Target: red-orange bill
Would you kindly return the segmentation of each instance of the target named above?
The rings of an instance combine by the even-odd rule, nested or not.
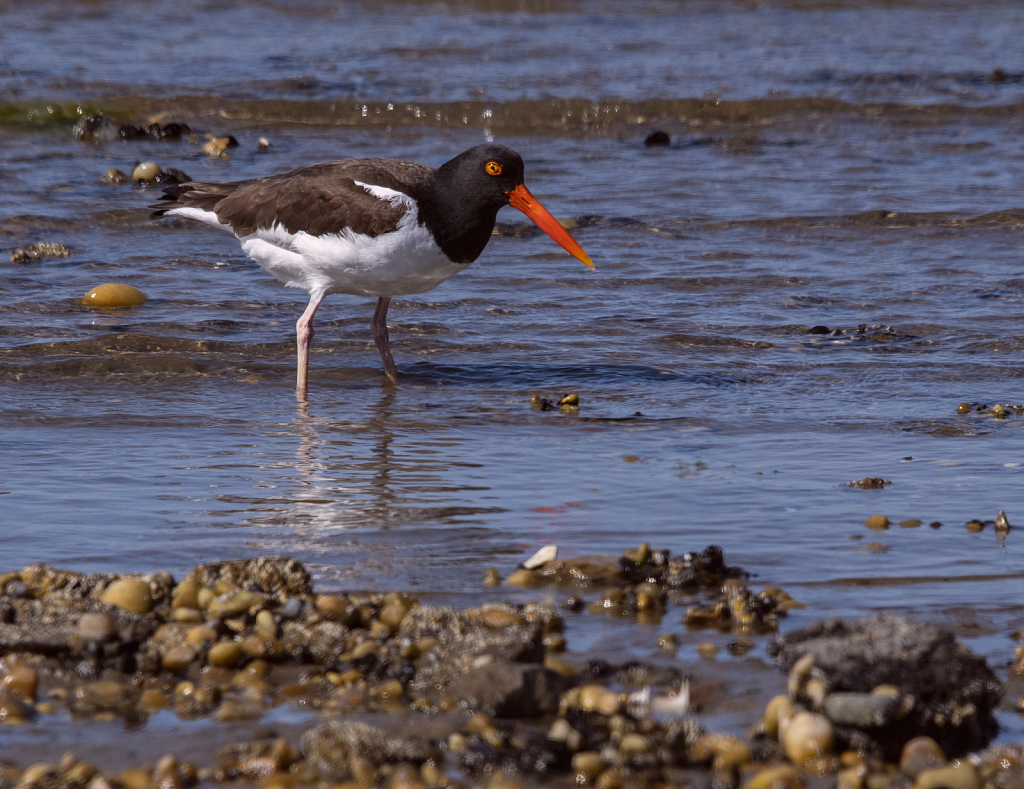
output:
[[[508,193],[511,206],[521,211],[557,243],[592,270],[594,265],[589,257],[580,246],[572,237],[544,207],[534,198],[525,186],[521,184]]]

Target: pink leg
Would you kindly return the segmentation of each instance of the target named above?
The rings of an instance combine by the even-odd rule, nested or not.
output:
[[[316,311],[326,294],[311,294],[308,306],[296,324],[297,348],[297,378],[296,395],[301,401],[306,398],[308,386],[308,362],[310,341],[314,335],[312,321]]]
[[[391,300],[390,297],[380,297],[371,322],[371,330],[383,362],[385,375],[394,383],[398,382],[397,370],[389,346],[389,338],[386,320],[388,307]]]

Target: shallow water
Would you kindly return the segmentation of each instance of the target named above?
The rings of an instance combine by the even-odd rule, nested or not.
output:
[[[0,517],[5,571],[38,560],[81,571],[189,570],[195,562],[261,553],[293,555],[313,565],[320,588],[411,589],[427,600],[476,601],[485,565],[509,570],[541,545],[556,543],[564,555],[619,552],[645,539],[678,552],[721,544],[728,559],[809,604],[785,624],[896,609],[951,626],[1002,671],[1014,648],[1008,634],[1024,626],[1020,534],[966,531],[968,519],[993,520],[1000,508],[1024,527],[1022,416],[957,415],[957,403],[1021,403],[1024,273],[1021,257],[1024,81],[1011,62],[1024,14],[1016,4],[902,3],[234,3],[127,6],[101,1],[0,5]],[[482,259],[432,293],[396,300],[388,317],[401,386],[385,386],[369,332],[370,301],[334,296],[319,310],[308,406],[294,400],[294,325],[305,295],[284,289],[244,256],[231,236],[183,221],[151,223],[147,208],[159,191],[98,183],[105,170],[151,159],[203,181],[244,179],[343,156],[391,156],[439,164],[466,147],[492,138],[523,153],[530,190],[563,219],[598,266],[590,273],[509,210]],[[187,142],[76,143],[70,132],[80,108],[139,123],[156,114],[241,141],[229,159],[209,159]],[[674,609],[659,627],[633,628],[592,616],[574,625],[569,644],[651,655],[658,633],[683,629]],[[131,283],[152,297],[144,307],[100,313],[80,305],[85,291],[107,280]],[[26,265],[7,264],[8,250],[38,240],[68,244],[73,255]],[[566,391],[580,394],[579,415],[531,410],[531,393],[555,400]],[[857,491],[844,484],[869,475],[893,481],[885,490]],[[673,135],[669,148],[645,148],[642,139],[655,128]],[[878,512],[894,521],[888,532],[868,532],[862,522]],[[1003,738],[1021,739],[1021,718],[1005,715]],[[711,637],[684,633],[682,654]],[[808,334],[817,325],[842,334]]]

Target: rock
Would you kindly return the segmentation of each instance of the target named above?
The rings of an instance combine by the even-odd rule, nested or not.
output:
[[[945,765],[946,757],[940,746],[931,737],[921,736],[908,741],[904,746],[901,754],[899,763],[901,772],[912,778],[916,778],[922,771],[939,767]]]
[[[86,613],[79,619],[78,628],[78,635],[85,641],[105,641],[116,635],[114,624],[110,617],[104,614],[96,613]]]
[[[766,767],[757,772],[747,783],[743,784],[743,789],[803,789],[805,784],[799,773],[792,767],[788,765]]]
[[[132,286],[119,283],[106,283],[92,288],[82,299],[82,303],[86,306],[97,308],[115,308],[139,306],[147,302],[147,297],[143,292]]]
[[[302,738],[302,750],[310,767],[320,778],[330,781],[345,781],[351,777],[350,759],[354,756],[364,757],[374,765],[389,763],[409,762],[421,764],[429,760],[441,761],[440,754],[435,744],[426,739],[397,735],[366,723],[344,720],[331,722],[307,731]]]
[[[646,147],[666,147],[670,145],[671,141],[670,135],[666,132],[660,130],[649,133],[643,142]]]
[[[465,611],[427,606],[420,606],[409,612],[402,622],[396,637],[416,642],[428,637],[435,639],[438,644],[417,661],[415,674],[410,685],[411,689],[423,691],[446,686],[462,673],[480,665],[482,659],[489,658],[503,662],[540,663],[544,660],[543,627],[537,622],[510,619],[503,627],[491,627],[480,615]]]
[[[794,715],[785,729],[782,743],[789,759],[798,765],[803,765],[809,760],[832,753],[836,741],[834,728],[828,719],[815,713],[801,711]]]
[[[885,530],[889,528],[890,522],[886,516],[882,515],[872,515],[863,523],[869,530]]]
[[[232,148],[238,147],[239,143],[233,136],[228,135],[226,136],[212,139],[203,145],[201,151],[208,156],[217,157],[226,157],[226,151]]]
[[[882,727],[890,724],[896,720],[901,709],[900,696],[888,696],[870,693],[840,692],[827,695],[824,704],[824,713],[835,724],[863,729]]]
[[[221,641],[211,646],[207,654],[207,658],[211,665],[224,668],[235,668],[244,658],[243,648],[238,642],[232,641]]]
[[[449,686],[449,693],[471,709],[483,711],[496,717],[507,718],[528,718],[553,713],[558,710],[560,695],[573,683],[564,676],[541,665],[499,662],[494,662],[465,672]]]
[[[9,693],[16,695],[24,701],[30,703],[35,704],[39,683],[39,676],[36,670],[27,666],[19,666],[10,670],[0,681],[0,694]]]
[[[922,734],[934,738],[948,755],[959,755],[984,746],[998,730],[992,711],[1002,697],[1002,686],[984,660],[956,641],[952,633],[930,624],[912,621],[896,615],[882,614],[855,621],[832,620],[774,638],[768,649],[782,667],[789,670],[803,655],[812,655],[815,670],[827,683],[833,694],[845,692],[867,693],[881,685],[895,685],[903,700],[900,707],[909,707],[903,716],[881,727],[866,728],[837,724],[837,735],[846,747],[897,759],[905,742]]]
[[[313,595],[312,579],[307,569],[296,559],[263,556],[253,560],[232,560],[199,565],[184,579],[213,590],[219,581],[226,581],[232,586],[249,591],[257,591],[274,596],[276,602],[281,603],[285,597],[303,597]]]
[[[13,251],[10,256],[10,262],[18,264],[36,263],[45,258],[62,258],[70,256],[70,249],[62,244],[49,242],[42,242],[23,246]]]
[[[154,162],[143,162],[135,166],[131,174],[131,180],[134,182],[153,183],[162,171],[158,164]]]
[[[140,579],[130,578],[122,578],[110,585],[100,598],[101,602],[121,608],[132,612],[141,614],[148,613],[152,608],[153,603],[149,585]]]
[[[972,763],[965,761],[955,766],[930,769],[922,771],[917,777],[912,789],[982,789],[982,782],[977,770]]]

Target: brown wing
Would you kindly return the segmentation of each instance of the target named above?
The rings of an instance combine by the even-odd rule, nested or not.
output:
[[[348,228],[358,234],[375,236],[395,230],[408,209],[372,195],[356,182],[388,188],[416,198],[435,169],[418,163],[381,159],[361,159],[332,162],[310,166],[276,176],[225,184],[191,182],[167,189],[154,215],[159,216],[177,207],[190,206],[213,212],[240,237],[279,224],[292,233],[304,231],[313,235],[334,234]]]

